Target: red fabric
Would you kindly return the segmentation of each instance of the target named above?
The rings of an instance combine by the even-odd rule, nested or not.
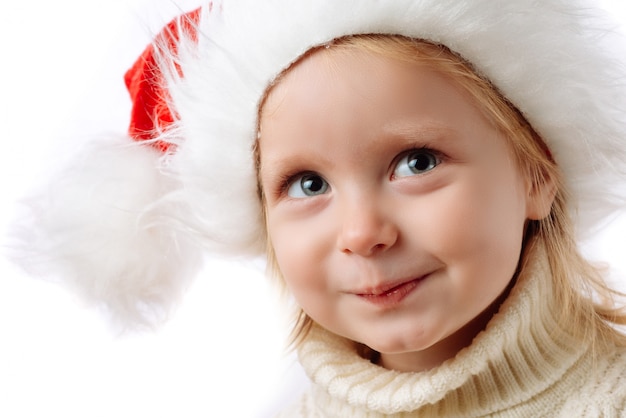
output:
[[[128,131],[130,136],[136,140],[149,140],[154,139],[156,133],[165,130],[175,119],[167,105],[168,93],[165,88],[163,76],[155,60],[155,45],[150,43],[130,69],[125,73],[124,80],[132,101],[131,117]],[[176,55],[176,43],[180,38],[181,33],[188,35],[193,39],[197,40],[197,24],[199,23],[201,7],[172,20],[157,36],[155,44],[169,49],[169,54]],[[172,145],[156,141],[155,146],[163,152],[167,152]]]

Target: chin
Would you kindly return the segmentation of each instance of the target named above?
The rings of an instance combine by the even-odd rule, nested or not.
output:
[[[424,350],[435,344],[437,342],[427,341],[416,339],[407,340],[406,335],[395,337],[371,338],[368,342],[363,343],[370,348],[382,354],[402,354],[412,352],[416,352]]]

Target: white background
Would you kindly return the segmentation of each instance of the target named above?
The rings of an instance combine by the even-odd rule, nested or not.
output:
[[[211,277],[200,276],[172,320],[157,332],[116,338],[98,314],[82,305],[57,285],[29,278],[0,256],[0,417],[247,417],[268,417],[301,390],[305,383],[292,355],[284,354],[284,312],[277,307],[277,299],[261,272],[217,260],[210,266]],[[105,2],[84,0],[25,0],[0,3],[0,145],[0,234],[16,211],[12,203],[34,183],[60,143],[104,130],[125,131],[130,105],[121,77],[157,30],[177,13],[195,8],[199,1],[177,0],[178,6],[166,0],[109,0]],[[588,251],[618,262],[617,272],[626,271],[623,254],[626,223],[622,220],[588,247]],[[617,15],[625,16],[619,0],[606,2]]]

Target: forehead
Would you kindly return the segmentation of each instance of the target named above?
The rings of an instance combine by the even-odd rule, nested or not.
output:
[[[482,113],[474,99],[457,84],[453,78],[417,57],[407,55],[414,51],[406,47],[383,51],[372,47],[371,43],[343,45],[316,49],[306,54],[286,71],[282,73],[268,90],[259,112],[259,139],[266,135],[268,122],[285,122],[284,115],[299,115],[309,118],[316,118],[320,124],[332,122],[336,115],[334,111],[345,105],[355,106],[355,103],[346,103],[354,96],[359,96],[356,105],[373,107],[380,105],[376,110],[383,121],[388,113],[395,117],[402,104],[408,109],[419,104],[419,97],[427,97],[428,103],[420,103],[424,107],[430,107],[434,109],[454,103],[460,107],[469,106]],[[384,99],[396,106],[386,106]],[[343,116],[350,113],[342,112]],[[478,118],[482,115],[472,115]]]
[[[331,76],[323,82],[345,82],[345,77],[341,77],[342,73],[349,73],[353,70],[349,67],[367,62],[368,71],[376,72],[385,61],[393,61],[397,67],[403,67],[412,71],[418,68],[431,70],[445,76],[462,90],[467,90],[463,93],[471,99],[487,118],[491,116],[486,109],[482,109],[484,101],[479,89],[492,86],[475,74],[470,64],[444,46],[421,40],[395,35],[353,35],[334,40],[328,44],[310,49],[276,77],[275,81],[268,87],[260,102],[258,118],[258,125],[260,129],[261,117],[273,111],[272,105],[281,102],[286,91],[294,88],[294,85],[310,85],[312,90],[307,94],[315,94],[315,77],[311,77],[312,73],[322,71]],[[389,80],[380,80],[388,84]],[[471,85],[473,81],[477,81],[476,85]]]

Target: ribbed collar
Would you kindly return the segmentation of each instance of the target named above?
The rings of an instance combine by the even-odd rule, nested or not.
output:
[[[470,346],[460,351],[456,357],[429,371],[420,373],[405,373],[388,370],[373,364],[357,354],[353,343],[315,326],[299,350],[300,361],[313,383],[315,402],[326,416],[348,416],[373,417],[393,415],[402,416],[409,412],[411,416],[480,416],[508,409],[529,399],[548,388],[560,379],[588,348],[557,325],[550,269],[544,249],[537,244],[526,268],[508,298],[483,332],[478,335]]]

